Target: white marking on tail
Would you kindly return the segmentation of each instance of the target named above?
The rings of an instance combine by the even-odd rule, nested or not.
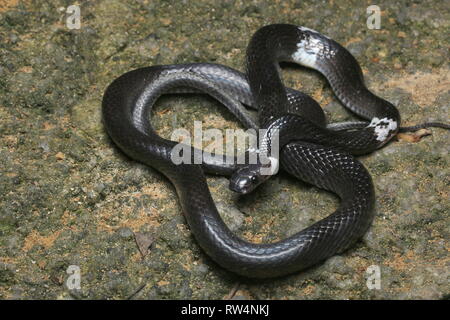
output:
[[[385,141],[391,132],[397,129],[397,123],[394,119],[384,118],[380,119],[376,117],[372,118],[371,123],[367,126],[369,127],[373,127],[376,135],[376,140],[381,141]]]

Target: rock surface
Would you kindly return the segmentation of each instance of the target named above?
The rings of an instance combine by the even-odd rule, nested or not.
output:
[[[278,22],[299,24],[321,31],[349,48],[363,68],[368,86],[376,93],[398,106],[406,125],[432,120],[447,120],[450,109],[448,51],[449,7],[442,1],[377,1],[382,13],[380,30],[369,30],[366,25],[368,3],[347,0],[331,2],[299,1],[156,1],[151,0],[128,1],[108,0],[85,2],[81,5],[81,30],[69,30],[67,24],[66,1],[4,1],[0,16],[0,299],[180,299],[222,299],[239,285],[239,296],[263,299],[441,299],[449,297],[449,132],[437,129],[417,142],[397,141],[361,159],[373,177],[377,195],[377,215],[371,228],[362,241],[346,252],[306,271],[275,280],[254,281],[240,278],[220,268],[200,250],[183,218],[173,187],[162,175],[125,157],[106,136],[100,118],[101,99],[106,86],[119,75],[134,68],[157,64],[193,62],[217,62],[242,70],[246,46],[253,32],[263,25]],[[255,242],[271,242],[292,234],[332,212],[339,202],[334,196],[281,174],[247,197],[239,198],[228,190],[226,178],[212,177],[207,179],[225,220],[238,235]],[[174,127],[193,128],[193,120],[202,120],[206,128],[239,128],[239,124],[213,100],[202,96],[182,97],[163,97],[159,102],[153,122],[163,136],[169,137]],[[313,96],[324,108],[331,122],[353,118],[337,102],[325,80],[316,72],[299,68],[285,68],[283,74],[286,83]],[[135,232],[154,237],[149,253],[143,257],[135,241]],[[379,266],[381,289],[369,289],[367,267]],[[81,287],[70,286],[69,266],[79,266]]]

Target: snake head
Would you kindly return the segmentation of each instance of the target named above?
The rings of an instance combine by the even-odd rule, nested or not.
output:
[[[260,184],[265,180],[261,179],[265,176],[261,176],[260,172],[261,166],[258,164],[252,164],[239,169],[231,176],[230,180],[229,189],[238,193],[245,194],[252,192]]]
[[[231,177],[230,180],[229,189],[238,193],[244,194],[248,194],[278,171],[278,161],[274,158],[269,158],[270,161],[264,164],[259,163],[255,164],[250,164],[237,170]]]

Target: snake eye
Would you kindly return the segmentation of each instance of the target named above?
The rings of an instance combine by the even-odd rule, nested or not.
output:
[[[257,181],[257,177],[256,176],[252,176],[251,179],[252,182],[256,182]]]

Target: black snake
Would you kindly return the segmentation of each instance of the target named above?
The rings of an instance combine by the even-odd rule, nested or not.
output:
[[[223,65],[205,63],[155,66],[137,69],[120,76],[109,85],[103,97],[103,119],[107,132],[115,143],[130,157],[155,168],[169,178],[175,187],[188,224],[197,241],[210,257],[224,268],[248,277],[274,277],[304,269],[348,248],[366,232],[374,216],[374,190],[371,178],[365,168],[352,156],[370,152],[386,144],[400,129],[399,111],[390,103],[375,95],[366,88],[359,64],[349,52],[335,41],[311,29],[287,24],[277,24],[260,28],[252,38],[247,51],[247,75]],[[242,193],[248,192],[271,176],[259,174],[263,164],[244,165],[225,163],[218,157],[192,148],[192,158],[201,155],[201,164],[174,164],[171,160],[172,150],[178,143],[159,137],[148,120],[154,103],[164,93],[200,92],[208,94],[221,102],[248,128],[267,128],[263,141],[266,153],[270,149],[273,133],[277,133],[279,140],[279,157],[268,166],[277,166],[302,180],[337,194],[342,201],[334,214],[283,240],[268,244],[254,244],[243,240],[232,233],[222,220],[216,208],[207,185],[204,172],[232,176],[229,188]],[[280,78],[278,63],[282,61],[294,62],[317,70],[326,77],[338,99],[349,109],[366,121],[327,125],[322,109],[313,99],[302,93],[284,86]],[[244,105],[258,110],[258,122],[251,119]]]

